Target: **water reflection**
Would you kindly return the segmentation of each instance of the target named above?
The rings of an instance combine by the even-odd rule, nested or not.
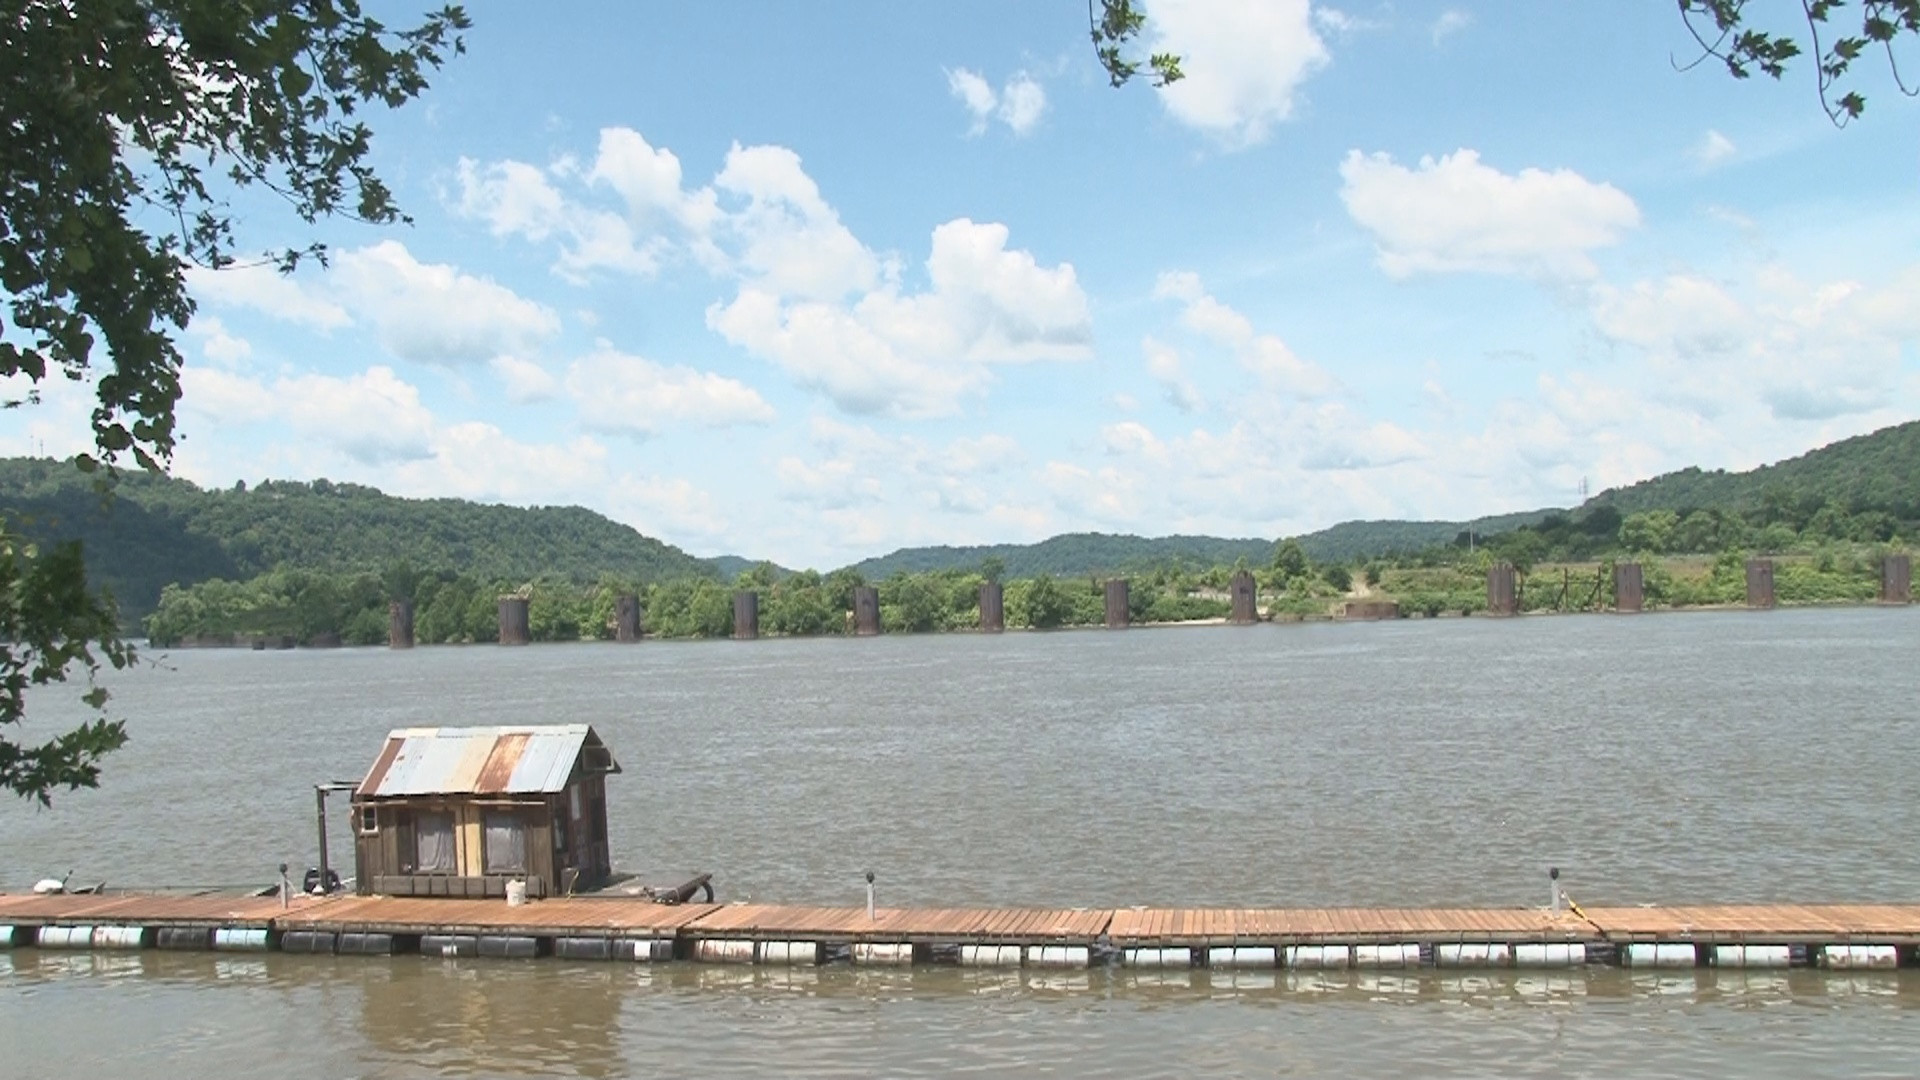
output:
[[[624,983],[616,966],[588,968],[533,962],[401,957],[372,963],[359,982],[361,1030],[371,1049],[393,1060],[426,1066],[443,1075],[525,1076],[562,1074],[601,1077],[629,1074],[618,1034]]]

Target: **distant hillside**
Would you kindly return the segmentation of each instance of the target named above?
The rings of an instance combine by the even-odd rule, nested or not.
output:
[[[152,610],[166,583],[190,584],[216,577],[237,581],[277,569],[379,572],[402,562],[420,571],[447,569],[482,578],[522,581],[544,576],[589,580],[607,574],[645,581],[718,575],[711,564],[586,509],[575,507],[516,508],[451,499],[411,500],[350,483],[271,481],[249,489],[205,490],[183,479],[126,473],[110,506],[104,506],[86,478],[66,463],[40,459],[0,459],[0,506],[31,539],[82,539],[93,583],[111,588],[130,623]]]
[[[724,581],[731,582],[741,574],[753,569],[761,564],[762,560],[756,560],[736,555],[721,555],[706,558],[702,560],[711,566],[719,577]],[[794,571],[773,563],[776,578],[784,578]]]
[[[1697,509],[1743,512],[1759,508],[1767,498],[1816,503],[1836,502],[1852,511],[1881,511],[1903,520],[1920,519],[1920,420],[1844,440],[1778,463],[1743,472],[1689,468],[1596,495],[1587,506],[1611,506],[1625,514],[1661,509],[1679,511]]]
[[[1390,554],[1405,554],[1452,542],[1460,533],[1470,529],[1479,534],[1499,533],[1539,521],[1562,510],[1542,509],[1533,511],[1478,518],[1471,521],[1418,521],[1396,520],[1351,521],[1296,538],[1309,557],[1316,562],[1348,563]]]

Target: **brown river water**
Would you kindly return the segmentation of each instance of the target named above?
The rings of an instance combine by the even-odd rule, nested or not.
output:
[[[722,898],[858,905],[872,868],[883,904],[1523,905],[1544,903],[1549,864],[1581,903],[1920,900],[1920,610],[1868,608],[831,640],[159,654],[109,683],[135,740],[110,763],[102,790],[0,808],[0,888],[21,889],[43,875],[128,886],[265,884],[283,859],[302,869],[315,857],[312,782],[359,777],[393,726],[591,721],[625,768],[608,786],[615,864],[657,879],[711,869]],[[1920,972],[1450,973],[801,971],[451,959],[20,952],[0,954],[0,1076],[147,1077],[157,1062],[201,1077],[628,1075],[1912,1076],[1920,1073]],[[35,699],[29,736],[79,716],[62,695]],[[344,811],[334,820],[333,850],[351,852]]]

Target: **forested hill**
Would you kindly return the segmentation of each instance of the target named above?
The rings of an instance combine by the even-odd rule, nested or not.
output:
[[[1250,565],[1266,565],[1272,558],[1274,543],[1271,539],[1227,539],[1199,536],[1176,536],[1157,538],[1096,533],[1075,533],[1056,536],[1039,543],[908,548],[855,564],[853,568],[869,580],[882,580],[896,573],[978,568],[987,558],[1000,560],[1008,577],[1065,576],[1118,572],[1162,566],[1186,566],[1198,568],[1233,564],[1244,557]]]
[[[1920,518],[1920,420],[1840,441],[1788,460],[1742,472],[1688,468],[1625,487],[1602,492],[1589,501],[1588,507],[1610,506],[1625,514],[1654,510],[1712,510],[1746,512],[1760,509],[1769,500],[1820,505],[1833,502],[1854,512],[1877,511],[1905,520]]]
[[[522,581],[540,577],[589,581],[606,574],[641,581],[717,576],[713,565],[579,506],[520,508],[448,499],[404,500],[361,485],[271,480],[251,489],[205,490],[184,480],[133,472],[124,475],[111,506],[104,508],[89,479],[63,461],[0,458],[0,508],[16,520],[27,537],[38,540],[81,538],[93,583],[111,588],[130,622],[151,611],[166,583],[191,584],[217,577],[241,581],[272,570],[293,569],[329,572],[384,571],[403,564],[420,571],[451,569],[482,579]]]

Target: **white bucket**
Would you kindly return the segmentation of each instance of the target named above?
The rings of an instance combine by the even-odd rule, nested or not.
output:
[[[521,880],[509,880],[505,886],[505,898],[508,906],[523,906],[527,900],[527,887],[525,882]]]

